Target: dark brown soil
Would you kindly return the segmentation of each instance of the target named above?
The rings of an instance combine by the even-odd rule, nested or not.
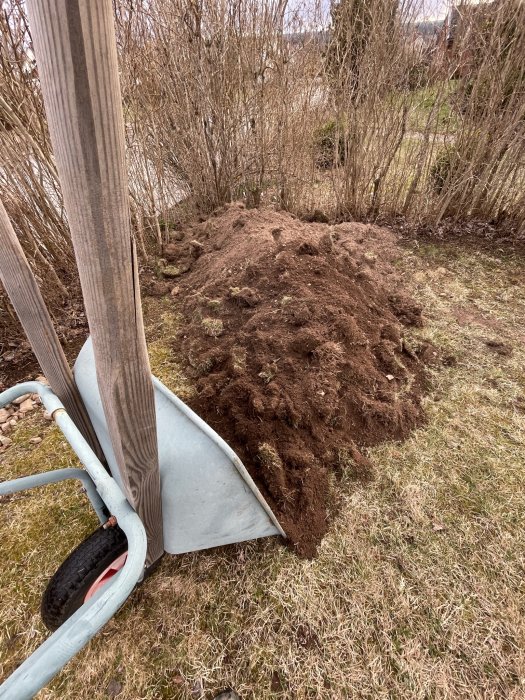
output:
[[[248,210],[235,203],[206,221],[186,229],[184,239],[170,244],[165,251],[171,278],[175,272],[178,294],[174,297],[186,320],[179,344],[198,391],[191,401],[192,408],[216,429],[238,453],[271,506],[298,553],[312,557],[327,528],[331,502],[331,475],[350,470],[357,477],[369,477],[370,464],[358,449],[390,439],[402,439],[425,418],[419,401],[424,385],[424,364],[436,353],[403,341],[403,325],[421,326],[421,309],[403,294],[392,263],[396,255],[395,236],[388,230],[368,225],[304,223],[287,214],[268,209]]]
[[[0,320],[0,391],[19,382],[33,379],[42,372],[23,330],[11,309],[12,316],[6,313]],[[83,308],[78,285],[71,284],[72,289],[71,298],[65,301],[59,306],[46,301],[54,322],[54,326],[62,346],[69,361],[73,363],[88,334],[88,327]]]

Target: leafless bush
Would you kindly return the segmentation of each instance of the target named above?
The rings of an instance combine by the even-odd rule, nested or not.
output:
[[[304,32],[304,17],[291,14],[284,0],[217,3],[210,0],[184,0],[174,3],[167,0],[158,0],[120,13],[119,32],[125,69],[124,96],[127,112],[134,123],[133,134],[143,152],[142,162],[154,168],[156,181],[171,182],[167,199],[161,209],[169,208],[175,196],[190,195],[200,211],[207,212],[233,198],[245,197],[249,205],[257,205],[266,191],[272,187],[279,204],[290,207],[299,202],[312,174],[312,139],[318,119],[321,63],[317,36]],[[140,180],[145,191],[149,188],[145,166]]]
[[[329,216],[366,219],[402,215],[411,221],[435,223],[443,217],[509,219],[524,227],[525,22],[523,2],[500,0],[475,5],[463,2],[450,24],[424,35],[416,23],[426,12],[421,0],[342,0],[329,7],[319,0],[226,0],[114,0],[129,162],[131,210],[139,247],[145,255],[166,241],[169,228],[185,209],[203,215],[231,199],[244,198],[251,207],[265,201],[301,214],[320,210]],[[32,55],[22,0],[3,0],[0,21],[0,142],[3,158],[0,173],[0,192],[29,256],[57,290],[62,290],[64,275],[73,269],[72,253]]]
[[[401,214],[414,221],[438,222],[443,216],[523,219],[523,77],[525,30],[522,3],[512,0],[460,7],[459,20],[424,38],[416,24],[426,12],[421,0],[344,0],[333,4],[331,14],[316,0],[292,5],[285,0],[232,0],[223,4],[205,0],[157,0],[145,3],[119,4],[117,13],[123,68],[123,82],[135,198],[141,205],[137,214],[154,223],[157,239],[162,240],[161,224],[169,222],[175,200],[188,197],[202,214],[231,199],[244,197],[250,206],[266,200],[300,213],[321,209],[331,216],[360,218],[387,217]]]
[[[0,195],[22,241],[30,260],[34,262],[53,288],[63,295],[68,294],[60,275],[69,271],[73,259],[70,241],[63,213],[62,199],[55,166],[50,148],[43,105],[38,88],[28,26],[23,7],[19,2],[5,3],[0,14],[0,147],[2,155],[0,166]]]

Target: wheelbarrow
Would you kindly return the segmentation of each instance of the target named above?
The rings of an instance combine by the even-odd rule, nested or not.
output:
[[[21,700],[30,698],[52,679],[118,610],[144,576],[147,544],[144,525],[124,496],[118,467],[114,457],[98,389],[92,345],[88,338],[77,359],[74,370],[76,382],[108,464],[110,474],[100,462],[51,389],[40,382],[28,382],[17,385],[0,394],[0,408],[26,393],[38,393],[45,409],[50,413],[84,467],[59,469],[0,483],[0,497],[69,479],[80,479],[102,526],[73,551],[51,579],[43,596],[41,609],[43,621],[54,632],[38,649],[19,666],[0,688],[0,699]],[[165,552],[179,554],[272,535],[286,535],[239,458],[218,434],[157,379],[153,378],[156,410]]]

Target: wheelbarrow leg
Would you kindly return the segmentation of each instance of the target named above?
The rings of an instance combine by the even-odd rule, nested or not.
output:
[[[94,485],[92,480],[89,475],[85,470],[78,468],[64,468],[57,470],[36,474],[7,481],[0,483],[0,496],[4,496],[42,486],[62,482],[60,481],[71,479],[77,479],[81,481],[86,492],[86,494],[101,523],[104,524],[107,519],[107,510]]]

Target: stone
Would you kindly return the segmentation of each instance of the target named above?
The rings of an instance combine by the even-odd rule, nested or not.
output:
[[[107,687],[107,693],[110,698],[116,697],[122,692],[123,686],[119,681],[115,679],[111,679]]]
[[[31,398],[27,398],[25,401],[20,404],[20,412],[23,413],[27,413],[33,410],[34,410],[35,406],[34,403]]]
[[[5,447],[6,447],[12,444],[12,440],[9,438],[2,435],[1,437],[0,435],[0,446]]]
[[[27,400],[30,399],[30,394],[25,394],[21,396],[15,399],[14,398],[13,404],[20,406],[22,404]]]
[[[29,443],[32,444],[38,444],[42,442],[42,438],[40,437],[34,437],[29,439]]]
[[[7,409],[3,408],[1,409],[0,410],[0,424],[4,423],[9,420],[10,414],[10,413]]]
[[[204,688],[201,680],[197,679],[194,683],[191,690],[191,697],[195,700],[199,700],[204,697]]]
[[[213,700],[241,700],[240,696],[233,690],[232,689],[228,689],[221,692],[217,695],[215,696]]]

